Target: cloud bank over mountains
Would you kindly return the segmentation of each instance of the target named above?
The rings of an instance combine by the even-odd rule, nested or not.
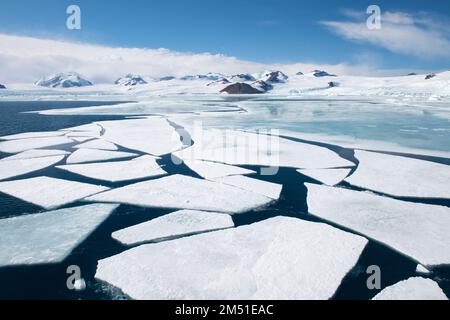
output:
[[[179,76],[212,72],[222,73],[227,75],[241,73],[257,73],[267,69],[281,70],[288,74],[294,74],[300,71],[307,72],[316,69],[324,69],[332,73],[343,75],[362,75],[373,76],[402,74],[408,70],[379,70],[374,66],[366,64],[353,65],[345,62],[335,65],[329,65],[310,63],[280,64],[262,64],[219,54],[203,53],[185,53],[162,49],[125,48],[34,38],[30,37],[0,34],[0,82],[7,83],[33,83],[42,77],[55,73],[75,71],[97,84],[112,83],[118,78],[130,73],[157,78],[165,76]]]

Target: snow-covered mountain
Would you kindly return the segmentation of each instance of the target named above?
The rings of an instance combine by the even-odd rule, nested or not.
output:
[[[69,73],[62,73],[50,76],[50,77],[43,78],[36,82],[35,84],[38,86],[53,88],[66,88],[79,87],[92,86],[93,84],[89,81],[83,78],[78,74],[74,72]]]
[[[259,80],[261,80],[267,83],[283,83],[287,81],[288,80],[288,76],[282,72],[280,71],[266,71],[262,73]]]
[[[330,74],[327,72],[323,70],[314,70],[312,73],[313,76],[318,78],[323,77],[336,77],[336,75]]]
[[[135,75],[129,74],[124,77],[120,78],[117,80],[115,82],[116,85],[127,86],[134,86],[138,85],[147,84],[147,83],[143,78],[143,77],[139,75]]]
[[[246,83],[235,83],[228,86],[219,92],[222,92],[220,93],[237,94],[261,94],[265,92],[261,91]]]
[[[249,74],[245,73],[243,74],[239,74],[233,75],[227,78],[228,81],[231,82],[252,82],[256,80],[254,76],[253,76]]]
[[[257,80],[251,84],[251,86],[264,93],[269,91],[273,89],[273,85],[269,84],[266,82],[261,80]]]
[[[181,77],[180,80],[188,81],[191,80],[199,80],[216,81],[225,78],[222,74],[216,73],[209,73],[205,75],[201,74],[197,75],[189,75]]]

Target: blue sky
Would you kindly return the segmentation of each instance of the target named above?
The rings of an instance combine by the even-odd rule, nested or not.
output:
[[[3,1],[0,16],[0,33],[79,41],[113,46],[151,48],[166,48],[177,51],[198,53],[202,52],[221,53],[242,59],[265,63],[305,63],[336,64],[344,62],[356,64],[371,63],[383,68],[444,70],[450,68],[450,54],[433,54],[432,48],[410,52],[415,46],[411,38],[403,44],[389,36],[397,31],[398,14],[404,14],[421,21],[413,26],[424,32],[423,39],[443,37],[437,44],[425,42],[424,47],[432,46],[441,51],[447,48],[450,14],[450,1],[435,0],[423,1],[417,0],[361,1],[337,0],[333,1],[265,0],[167,0],[163,1],[143,0],[84,0],[78,1],[52,0],[26,1],[25,0]],[[351,22],[365,23],[365,11],[370,4],[378,4],[383,11],[396,14],[392,31],[385,31],[382,40],[365,39],[371,35],[355,35]],[[82,31],[68,31],[65,26],[67,16],[66,9],[69,4],[78,4],[82,11]],[[399,23],[405,39],[415,34],[414,30]]]

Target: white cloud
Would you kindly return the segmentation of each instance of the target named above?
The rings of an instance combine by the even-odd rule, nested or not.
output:
[[[352,11],[344,11],[349,18],[360,20],[358,21],[323,21],[322,23],[335,33],[347,39],[357,41],[369,43],[389,50],[395,53],[410,55],[426,59],[435,58],[450,58],[450,39],[447,32],[448,26],[433,19],[429,16],[423,13],[416,15],[400,12],[386,12],[382,14],[382,26],[381,30],[371,30],[366,26],[366,22],[359,19],[362,16]]]
[[[234,57],[207,53],[197,54],[176,52],[164,49],[117,48],[95,45],[0,34],[0,83],[33,83],[42,77],[55,73],[76,71],[95,83],[111,83],[119,77],[129,73],[134,73],[146,76],[157,77],[170,75],[175,76],[213,72],[219,72],[227,75],[246,72],[255,73],[268,69],[276,69],[292,75],[299,71],[306,72],[316,69],[323,69],[329,72],[344,75],[380,75],[403,74],[403,70],[377,70],[375,65],[364,64],[358,65],[353,65],[346,63],[332,65],[309,63],[283,64],[273,64],[269,65],[248,61],[240,60]]]

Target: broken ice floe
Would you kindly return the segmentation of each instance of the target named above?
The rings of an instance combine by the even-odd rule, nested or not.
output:
[[[214,181],[229,185],[245,190],[260,194],[278,201],[283,187],[282,185],[269,182],[239,175],[235,176],[229,176],[213,179]]]
[[[73,136],[70,138],[79,143],[87,142],[86,141],[94,139],[93,137],[83,137],[77,136]]]
[[[187,160],[183,162],[190,168],[190,169],[194,171],[200,176],[206,179],[212,179],[226,176],[235,175],[239,175],[252,174],[257,173],[254,171],[238,167],[225,164],[207,161],[197,160]]]
[[[28,159],[10,160],[0,160],[0,180],[3,180],[22,175],[36,171],[40,170],[53,165],[63,160],[65,156],[53,156],[51,157],[45,157]]]
[[[1,159],[1,161],[20,160],[25,159],[29,159],[47,157],[58,156],[62,156],[70,154],[69,152],[61,150],[57,150],[37,149],[31,149],[33,150],[28,150],[15,155],[11,156]]]
[[[449,184],[450,182],[450,166],[422,160],[413,159],[405,157],[389,155],[374,152],[360,151],[355,151],[355,155],[360,162],[356,172],[345,180],[350,184],[394,196],[405,197],[438,198],[450,198]]]
[[[402,281],[392,286],[386,288],[373,298],[373,300],[449,300],[437,283],[429,279],[419,277],[415,277],[404,281]]]
[[[313,179],[323,183],[327,185],[332,186],[336,185],[343,181],[349,174],[351,171],[351,169],[304,169],[300,170],[296,170],[300,173]]]
[[[17,134],[6,136],[0,137],[0,140],[15,140],[24,139],[35,138],[54,137],[61,136],[65,133],[56,131],[52,131],[50,132],[29,132]]]
[[[134,157],[139,156],[136,154],[127,152],[111,151],[106,150],[86,149],[78,149],[67,158],[67,164],[74,164],[91,162],[113,160],[122,159]]]
[[[115,182],[127,181],[153,177],[165,175],[166,173],[157,163],[155,158],[147,155],[132,160],[126,161],[107,162],[101,163],[80,164],[59,166],[57,168],[91,178],[104,181]]]
[[[427,267],[445,264],[450,264],[450,252],[448,248],[450,241],[450,208],[442,206],[421,204],[397,200],[368,193],[311,184],[306,184],[308,191],[307,202],[310,213],[321,218],[353,230],[388,246],[414,259]]]
[[[159,156],[167,154],[180,149],[183,146],[180,140],[180,137],[173,127],[163,118],[154,117],[143,119],[131,119],[116,121],[112,121],[98,122],[104,128],[105,132],[102,138],[118,145],[132,150],[136,150],[153,155]]]
[[[18,153],[28,150],[35,149],[44,148],[54,146],[58,146],[73,143],[73,140],[69,139],[70,138],[63,136],[58,137],[54,137],[34,138],[29,138],[17,140],[12,140],[0,142],[0,152],[9,153],[11,154]]]
[[[416,268],[416,273],[420,274],[427,275],[431,273],[427,268],[420,264],[418,264]]]
[[[0,191],[11,196],[47,209],[53,209],[76,201],[86,197],[109,189],[106,187],[100,186],[77,182],[47,177],[38,177],[34,178],[4,182],[0,182]]]
[[[188,210],[181,210],[152,220],[138,225],[114,232],[112,237],[124,244],[129,245],[152,241],[155,242],[198,233],[234,227],[233,221],[230,215],[222,213]]]
[[[61,262],[82,242],[113,212],[117,205],[105,204],[94,204],[77,207],[63,209],[36,214],[27,215],[0,220],[0,266],[27,265],[36,264],[57,263]]]
[[[203,234],[160,243],[143,245],[98,262],[96,277],[117,287],[133,298],[138,299],[191,299],[195,300],[212,299],[222,300],[261,299],[328,299],[332,297],[348,272],[354,267],[368,241],[362,237],[341,231],[325,224],[309,222],[294,218],[279,217],[246,226]]]
[[[101,139],[97,139],[90,141],[74,146],[75,149],[94,149],[107,150],[114,151],[118,150],[118,147],[112,143],[109,142]]]
[[[222,130],[210,129],[204,130],[195,128],[190,131],[192,138],[195,143],[193,146],[174,153],[177,157],[186,161],[191,161],[197,159],[224,163],[232,165],[255,165],[271,167],[288,167],[309,169],[314,168],[331,168],[353,166],[353,163],[342,158],[334,152],[328,149],[310,144],[298,142],[270,135],[230,130]]]
[[[59,131],[79,132],[86,132],[97,133],[101,133],[102,129],[103,128],[99,125],[95,123],[89,123],[91,124],[87,124],[69,128],[66,128]]]
[[[232,214],[237,213],[242,213],[257,208],[261,207],[273,202],[273,199],[251,192],[227,185],[211,181],[203,180],[181,175],[174,175],[153,180],[138,183],[108,191],[85,199],[92,202],[102,202],[121,203],[146,207],[156,207],[224,212]]]

